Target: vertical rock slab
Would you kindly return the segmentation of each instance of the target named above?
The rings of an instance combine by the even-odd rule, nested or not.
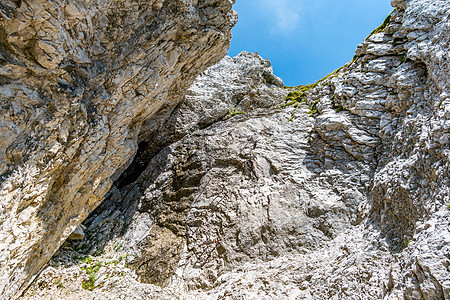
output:
[[[137,148],[136,141],[143,121],[156,113],[163,105],[176,104],[199,73],[221,59],[227,52],[236,15],[232,10],[233,0],[132,0],[73,0],[2,1],[0,5],[0,238],[0,293],[4,299],[16,296],[39,271],[61,244],[97,205],[132,158]]]

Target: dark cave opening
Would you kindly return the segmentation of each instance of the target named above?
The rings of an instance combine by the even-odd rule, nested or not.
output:
[[[138,144],[138,148],[133,160],[129,167],[126,169],[114,183],[114,184],[119,190],[131,183],[137,180],[140,175],[145,169],[147,165],[148,160],[144,156],[145,151],[148,146],[148,142],[143,141]]]

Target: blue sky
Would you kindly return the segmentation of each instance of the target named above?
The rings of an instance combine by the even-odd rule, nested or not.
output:
[[[352,59],[355,49],[372,30],[379,26],[393,9],[390,5],[390,0],[254,0],[236,0],[236,4],[232,7],[239,13],[239,21],[233,30],[233,37],[229,55],[234,56],[244,50],[251,52],[257,52],[264,58],[268,58],[272,63],[275,74],[283,79],[286,85],[290,86],[313,83]]]

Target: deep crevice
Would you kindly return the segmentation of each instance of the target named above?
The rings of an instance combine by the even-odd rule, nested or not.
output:
[[[143,155],[148,146],[148,142],[143,141],[138,144],[138,148],[133,160],[131,164],[120,176],[115,182],[114,184],[119,190],[131,183],[135,182],[146,168],[148,162],[147,158]]]

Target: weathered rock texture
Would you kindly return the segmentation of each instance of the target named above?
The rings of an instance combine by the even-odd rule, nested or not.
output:
[[[112,188],[101,205],[85,220],[84,240],[67,242],[28,292],[26,296],[87,299],[305,299],[450,299],[450,184],[449,179],[450,135],[450,1],[409,0],[391,2],[396,8],[387,21],[360,45],[352,62],[313,86],[282,89],[280,79],[273,75],[269,63],[255,54],[243,53],[234,58],[227,58],[198,77],[182,103],[174,109],[169,106],[161,108],[162,121],[150,117],[139,137],[139,150],[134,160]]]
[[[136,0],[12,1],[7,0],[0,3],[0,172],[1,176],[0,205],[0,296],[7,299],[19,292],[42,267],[71,233],[101,201],[113,183],[128,165],[137,149],[137,140],[143,121],[155,114],[164,105],[175,106],[198,74],[221,59],[227,51],[236,17],[231,8],[233,0]]]
[[[383,299],[445,299],[450,297],[449,200],[449,118],[450,110],[448,73],[449,3],[417,1],[392,2],[398,7],[391,16],[389,25],[367,39],[358,48],[354,61],[313,87],[293,106],[282,107],[288,90],[280,89],[281,81],[272,74],[269,64],[254,54],[243,53],[234,58],[227,58],[198,77],[182,103],[174,109],[162,108],[163,121],[152,118],[147,121],[139,138],[140,148],[132,164],[116,183],[101,206],[85,221],[85,240],[68,243],[58,254],[28,294],[91,299],[126,298],[131,294],[134,299]],[[79,261],[79,255],[98,255]],[[89,277],[96,265],[93,281]]]

